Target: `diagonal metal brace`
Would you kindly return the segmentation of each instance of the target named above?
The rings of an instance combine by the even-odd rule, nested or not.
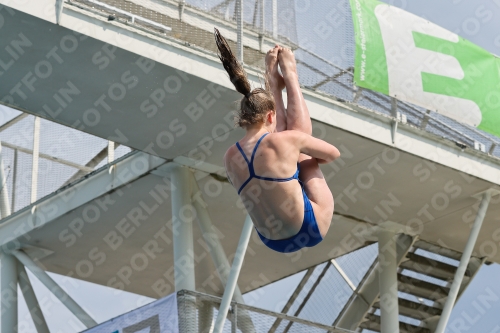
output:
[[[488,207],[491,200],[492,195],[500,193],[499,190],[489,189],[475,196],[481,198],[480,206],[464,250],[452,284],[450,288],[450,291],[442,312],[441,317],[434,333],[443,333],[446,327],[456,300],[468,265],[480,230]]]
[[[89,328],[97,325],[97,323],[91,316],[87,314],[83,308],[79,305],[41,268],[24,252],[20,250],[13,250],[12,254],[25,266],[54,294],[87,328]]]
[[[249,241],[253,227],[253,223],[249,215],[247,215],[240,238],[230,272],[216,321],[213,333],[221,333],[223,329],[224,324],[235,289],[237,281],[243,262],[244,257]]]

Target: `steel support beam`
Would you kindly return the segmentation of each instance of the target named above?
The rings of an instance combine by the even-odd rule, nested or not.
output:
[[[256,27],[257,23],[257,18],[259,11],[258,12],[259,6],[259,0],[257,0],[256,2],[255,0],[254,7],[252,23],[252,26]]]
[[[17,264],[17,271],[19,286],[23,294],[27,306],[32,318],[33,322],[38,333],[50,333],[49,329],[31,284],[30,280],[24,267],[22,264]]]
[[[1,213],[0,217],[3,218],[7,217],[11,214],[11,210],[9,202],[8,188],[7,183],[7,176],[5,172],[3,161],[1,146],[1,142],[0,144],[0,213]]]
[[[492,196],[492,190],[487,190],[482,194],[480,206],[468,239],[453,281],[450,290],[449,294],[442,311],[441,317],[434,333],[442,333],[444,332],[461,286],[463,278],[473,251],[480,230],[488,207]]]
[[[182,23],[183,20],[183,16],[185,7],[185,0],[180,0],[179,2],[178,9],[179,15],[179,19]]]
[[[261,19],[261,33],[264,34],[265,34],[265,0],[260,0],[260,4],[261,10],[260,12],[261,16],[260,21]],[[261,49],[262,51],[262,46]]]
[[[15,117],[1,126],[0,127],[0,132],[3,131],[19,122],[20,121],[28,116],[28,114],[23,112],[19,115]]]
[[[239,241],[236,252],[229,275],[227,284],[223,296],[216,321],[213,333],[222,333],[224,324],[236,286],[238,277],[242,266],[244,257],[253,228],[253,223],[249,215],[247,215]]]
[[[426,113],[425,113],[420,125],[420,129],[425,130],[426,127],[430,118],[430,110],[426,110]]]
[[[107,152],[108,157],[107,162],[108,160],[108,164],[113,162],[115,158],[114,157],[115,147],[115,143],[112,141],[108,141],[108,148]]]
[[[80,166],[87,169],[82,169],[78,171],[70,178],[64,183],[62,187],[75,181],[87,174],[89,172],[93,171],[95,167],[103,161],[108,155],[108,147],[105,147],[90,160],[85,166]],[[114,143],[114,149],[116,150],[120,144],[118,143]]]
[[[281,313],[287,314],[289,310],[303,289],[309,279],[312,275],[314,271],[317,266],[313,266],[315,267],[310,267],[299,283],[291,296],[282,310]],[[279,326],[282,321],[282,319],[281,318],[277,318],[269,331],[269,333],[274,333]]]
[[[188,168],[176,165],[170,171],[172,187],[172,220],[174,236],[173,239],[174,265],[175,279],[175,290],[178,291],[185,289],[195,291],[195,283],[193,239],[193,229],[192,224],[195,212],[190,200],[190,184],[191,176]]]
[[[88,328],[95,326],[97,323],[91,316],[86,313],[84,309],[79,306],[59,285],[24,252],[20,250],[13,250],[12,254],[26,267],[46,286],[48,290],[52,292],[66,307],[69,310]]]
[[[494,142],[495,143],[492,143],[488,152],[488,154],[493,155],[494,152],[498,144]]]
[[[0,252],[0,308],[1,315],[0,318],[0,333],[10,333],[17,332],[18,315],[17,270],[17,262],[16,258],[9,254]]]
[[[397,267],[398,269],[395,235],[392,231],[381,230],[378,234],[378,252],[379,274],[379,279],[381,322],[381,333],[399,333],[399,317],[398,294]]]
[[[397,104],[398,102],[396,98],[391,98],[391,115],[393,118],[393,120],[391,122],[391,133],[392,143],[394,144],[396,140],[397,129],[398,125],[397,112]]]
[[[92,176],[75,183],[58,192],[46,196],[43,201],[40,201],[37,205],[9,217],[4,223],[0,224],[0,247],[7,248],[12,248],[19,247],[19,243],[21,243],[29,238],[27,234],[36,228],[40,228],[67,213],[107,193],[111,190],[117,190],[166,163],[164,159],[140,152],[136,152],[121,160],[115,163],[115,165],[122,175],[118,177],[114,174],[109,174],[107,170],[102,170],[93,174]],[[53,213],[49,216],[45,213],[51,208]],[[136,167],[140,164],[140,168]]]
[[[226,286],[228,279],[231,267],[228,260],[221,243],[216,233],[213,229],[213,225],[209,214],[207,210],[207,205],[200,196],[201,194],[197,183],[193,176],[192,180],[194,197],[193,198],[193,204],[196,211],[200,229],[204,240],[207,245],[210,254],[216,268],[217,274],[218,274],[223,286]],[[233,296],[233,301],[244,304],[243,296],[237,284]]]
[[[16,199],[16,188],[18,173],[19,169],[18,168],[18,149],[14,150],[14,155],[12,173],[12,193],[11,208],[11,212],[15,211]],[[1,146],[0,149],[1,151]]]
[[[278,1],[276,0],[272,0],[272,35],[274,39],[277,39],[278,37]]]
[[[243,4],[243,0],[236,0],[236,6],[237,32],[237,52],[238,60],[242,63],[244,62],[243,53]]]
[[[193,237],[193,227],[192,223],[196,213],[191,202],[191,191],[190,189],[191,173],[188,168],[181,166],[177,164],[173,164],[169,170],[172,188],[172,194],[171,198],[172,208],[173,251],[174,261],[175,291],[186,290],[195,291],[195,279]],[[189,323],[194,326],[196,325],[196,299],[191,296],[183,296],[184,309],[179,314],[179,320],[184,323]],[[187,331],[183,331],[180,333],[192,333]],[[180,325],[183,327],[187,325]]]
[[[357,87],[357,89],[354,95],[353,99],[353,103],[356,103],[357,104],[359,100],[362,96],[363,88],[359,87]]]
[[[312,286],[305,297],[300,305],[297,309],[294,314],[295,317],[297,317],[305,306],[319,284],[328,271],[332,264],[330,261],[328,261]],[[288,333],[294,321],[290,321],[283,331],[283,333]]]
[[[338,272],[353,291],[357,290],[356,289],[356,287],[354,284],[347,275],[342,268],[337,262],[335,259],[332,259],[331,262]]]
[[[339,328],[350,330],[356,330],[359,326],[365,316],[379,296],[379,270],[380,270],[378,261],[375,261],[359,284],[349,300],[335,321],[333,325]],[[396,235],[396,248],[397,254],[396,259],[398,266],[403,260],[413,244],[414,240],[411,236],[402,234]]]
[[[73,162],[46,154],[42,153],[38,153],[39,158],[43,158],[54,162],[69,166],[73,168],[80,169],[81,171],[90,172],[94,169],[86,166],[83,166]],[[6,142],[2,142],[1,145],[8,148],[28,154],[33,154],[33,150],[29,149],[19,146]]]
[[[261,24],[259,38],[259,50],[262,52],[264,52],[264,48],[265,30],[265,0],[260,0],[260,22]]]
[[[31,198],[30,203],[36,202],[37,198],[38,176],[39,149],[40,127],[40,118],[35,116],[34,120],[33,141],[32,169],[31,188]]]
[[[231,267],[228,260],[221,243],[216,233],[213,229],[213,224],[207,209],[207,205],[201,196],[201,192],[193,175],[191,178],[193,189],[193,205],[195,209],[201,232],[215,266],[223,287],[226,287]],[[251,318],[246,310],[241,310],[237,316],[239,317],[237,321],[240,325],[240,330],[245,333],[255,333],[255,328],[251,319]],[[232,300],[238,303],[245,304],[242,294],[237,284],[236,284]]]
[[[209,249],[209,252],[216,268],[218,274],[223,286],[226,285],[229,268],[229,264],[220,242],[217,236],[213,231],[210,217],[206,209],[206,204],[201,197],[193,196],[193,204],[196,211],[199,226],[203,237]],[[211,333],[214,327],[213,308],[211,304],[203,301],[202,302],[198,309],[198,327],[199,333]],[[193,187],[193,193],[196,195],[201,194],[197,183],[192,174],[191,176],[191,180]],[[240,290],[236,286],[235,299],[239,296],[243,300]]]
[[[59,25],[61,21],[62,17],[62,13],[64,5],[64,0],[56,0],[56,23]]]

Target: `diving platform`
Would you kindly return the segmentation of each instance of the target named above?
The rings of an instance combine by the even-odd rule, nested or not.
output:
[[[246,70],[253,85],[259,87],[264,54],[276,41],[304,53],[295,42],[282,36],[246,29],[238,38],[236,23],[181,3],[170,1],[27,0],[20,3],[1,0],[0,50],[1,70],[0,101],[4,105],[135,150],[94,170],[95,163],[56,191],[1,219],[0,246],[6,251],[23,252],[44,270],[159,299],[185,289],[222,297],[230,263],[235,254],[247,212],[226,177],[222,162],[225,150],[242,136],[242,130],[234,127],[232,113],[241,95],[234,90],[213,49],[212,30],[216,25],[237,47],[241,47]],[[433,332],[459,267],[423,258],[419,249],[459,259],[467,246],[485,191],[491,194],[480,230],[471,248],[464,280],[457,291],[459,296],[483,263],[500,263],[498,220],[500,213],[500,161],[493,138],[486,151],[474,148],[474,140],[442,125],[447,136],[427,129],[441,126],[438,120],[399,102],[389,101],[387,113],[373,111],[386,102],[366,91],[340,85],[341,95],[326,94],[317,82],[302,89],[313,123],[313,135],[335,145],[342,152],[339,160],[321,167],[336,202],[331,228],[324,241],[316,247],[285,255],[269,250],[252,231],[238,281],[240,295],[326,263],[377,242],[379,233],[388,232],[404,240],[397,262],[397,286],[409,294],[430,299],[426,308],[418,307],[410,299],[399,298],[400,313],[420,321],[400,331]],[[380,306],[376,266],[372,266],[336,321],[328,324],[340,330],[380,329]],[[299,61],[301,71],[328,83],[350,73],[349,69],[319,74]],[[440,288],[414,283],[403,271],[413,271],[446,281]],[[180,288],[177,284],[184,272],[191,288]],[[363,311],[356,312],[358,302],[363,303]],[[183,205],[190,205],[191,211],[182,211]],[[175,248],[180,238],[185,244]],[[368,292],[370,302],[361,294]]]

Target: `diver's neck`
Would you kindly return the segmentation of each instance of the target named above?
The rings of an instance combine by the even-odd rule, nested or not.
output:
[[[248,137],[252,137],[258,135],[262,135],[267,132],[269,133],[272,131],[264,125],[260,126],[246,127],[246,136]]]

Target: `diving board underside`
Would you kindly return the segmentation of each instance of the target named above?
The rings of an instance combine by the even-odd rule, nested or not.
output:
[[[4,103],[57,122],[158,156],[164,159],[195,158],[220,170],[224,151],[242,136],[242,130],[233,129],[231,114],[239,95],[233,90],[217,59],[212,55],[155,39],[68,9],[64,10],[63,25],[72,26],[90,36],[81,35],[43,19],[18,11],[10,13],[3,9],[4,25],[1,29],[0,51],[22,33],[33,44],[0,78],[9,77],[9,84],[0,84],[0,97]],[[399,126],[396,146],[391,144],[390,119],[365,112],[313,92],[304,92],[313,119],[314,135],[336,145],[342,153],[341,159],[322,168],[336,201],[334,220],[326,239],[318,246],[285,256],[267,249],[253,233],[239,281],[242,292],[249,291],[369,244],[363,237],[363,229],[387,220],[403,224],[405,232],[416,235],[425,241],[462,252],[478,207],[478,201],[470,196],[488,188],[498,186],[500,171],[498,162],[473,152],[461,151],[442,139],[434,138],[407,126]],[[164,186],[168,171],[149,171],[116,190],[100,195],[31,231],[23,243],[54,252],[40,260],[47,270],[153,297],[160,297],[173,291],[173,266],[170,195]],[[199,184],[215,227],[220,231],[222,245],[231,260],[246,216],[234,189],[219,178],[199,173]],[[487,256],[489,261],[500,262],[500,236],[495,234],[500,214],[500,200],[492,198],[473,256]],[[223,290],[210,257],[206,252],[199,229],[195,226],[194,236],[197,290],[220,295]],[[59,90],[64,87],[78,91],[66,99],[67,107],[60,107],[54,95],[65,98]],[[42,60],[51,62],[51,75],[46,78],[37,76],[43,68],[38,63]],[[22,79],[35,79],[32,91]],[[59,57],[47,56],[55,46]],[[16,224],[16,214],[4,222]],[[250,72],[250,78],[256,81],[255,72]]]

